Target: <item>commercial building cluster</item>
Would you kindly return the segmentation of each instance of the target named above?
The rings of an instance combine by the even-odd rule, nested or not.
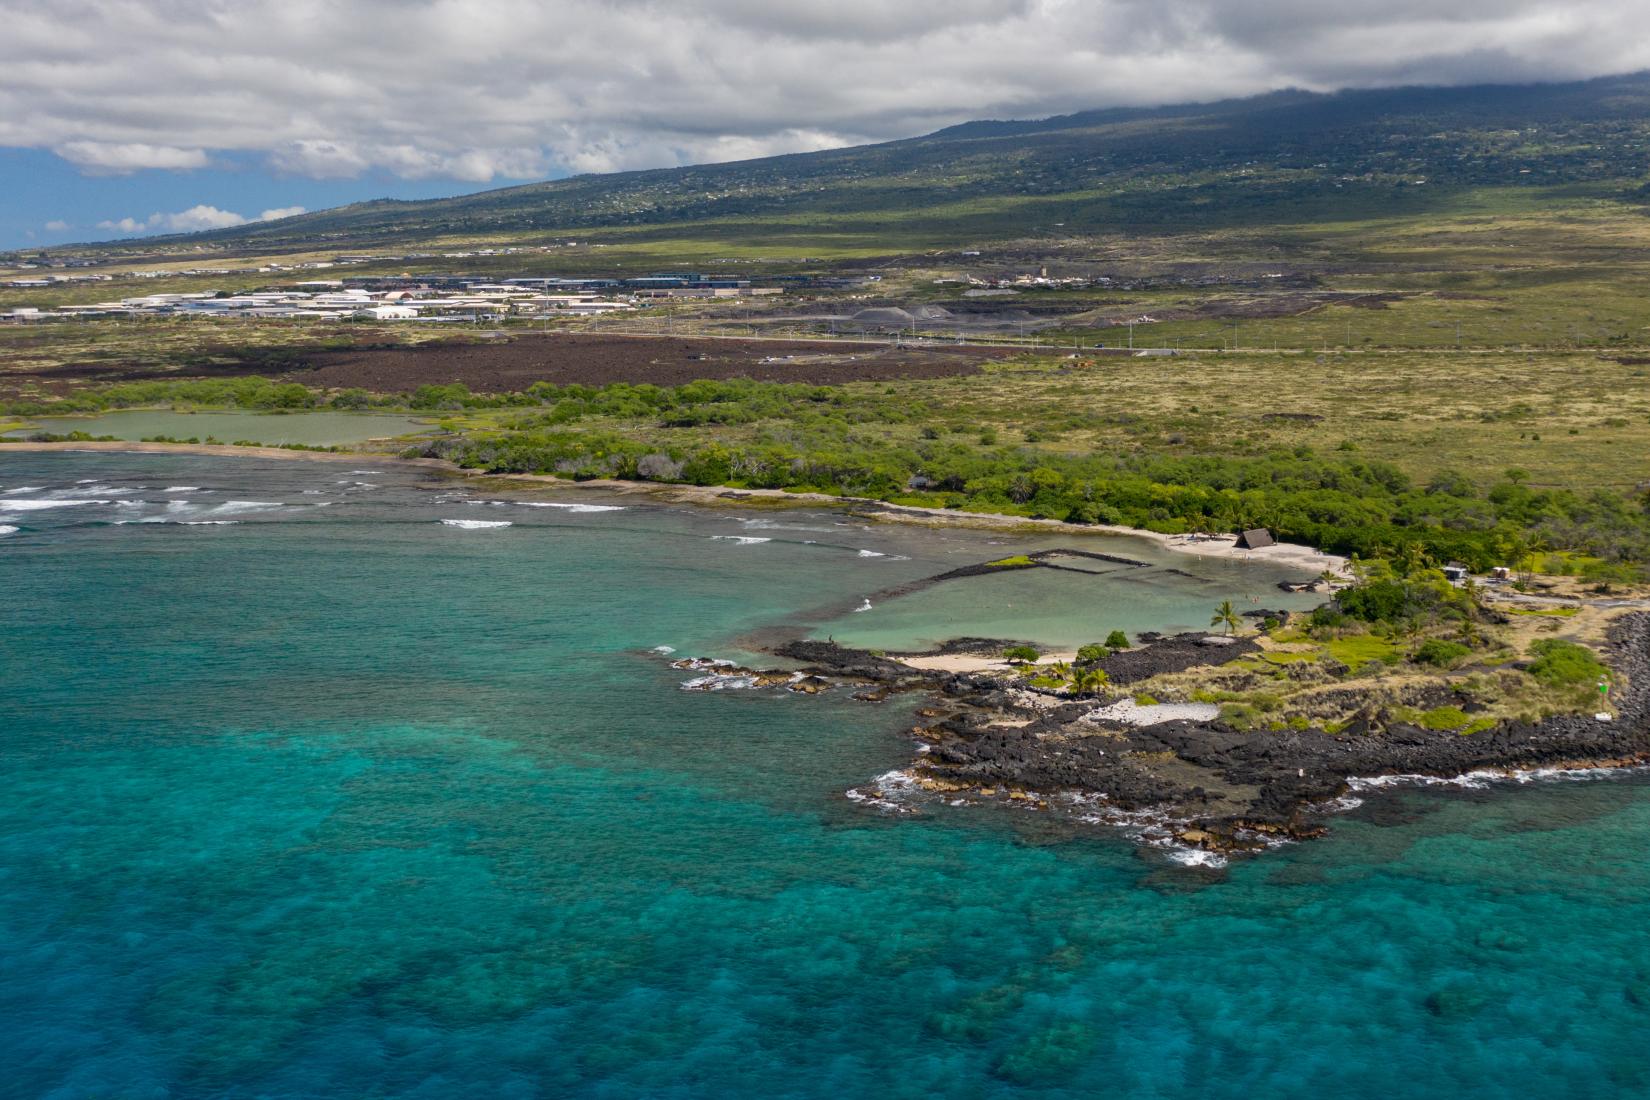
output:
[[[110,317],[251,318],[455,322],[583,316],[635,310],[676,299],[723,298],[782,293],[782,286],[753,286],[749,279],[686,273],[665,273],[631,278],[579,278],[525,277],[497,280],[458,275],[380,276],[302,281],[253,291],[165,292],[83,304],[16,308],[0,315],[14,322]]]

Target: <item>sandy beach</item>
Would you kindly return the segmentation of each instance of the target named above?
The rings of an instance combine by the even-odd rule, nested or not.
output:
[[[891,658],[915,669],[956,674],[967,674],[987,672],[1000,672],[1012,667],[1004,658],[965,654],[947,654],[941,655],[903,657],[895,656]],[[1041,656],[1036,664],[1049,664],[1059,661],[1071,662],[1076,659],[1075,651],[1047,653]]]

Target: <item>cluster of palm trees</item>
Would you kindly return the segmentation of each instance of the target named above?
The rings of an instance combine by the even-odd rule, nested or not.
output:
[[[1096,695],[1110,682],[1106,671],[1096,667],[1079,665],[1075,667],[1064,661],[1056,661],[1046,666],[1042,666],[1037,669],[1038,674],[1060,682],[1076,697]]]

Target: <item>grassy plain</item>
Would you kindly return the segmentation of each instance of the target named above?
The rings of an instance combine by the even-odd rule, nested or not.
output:
[[[1423,484],[1449,471],[1485,488],[1514,468],[1527,471],[1529,484],[1546,487],[1627,491],[1650,481],[1650,366],[1620,363],[1596,353],[1236,353],[1200,353],[1176,358],[1103,358],[1074,361],[1030,354],[972,375],[923,380],[846,384],[838,389],[859,399],[922,410],[908,421],[862,420],[852,428],[855,438],[882,446],[913,446],[935,433],[964,443],[1047,452],[1165,453],[1243,456],[1301,447],[1391,462]],[[619,432],[667,446],[703,439],[705,428],[661,426],[656,416],[608,417],[581,417],[581,430]],[[758,443],[784,430],[782,417],[716,426],[716,438],[723,443]],[[511,426],[522,415],[509,409],[453,410],[450,422],[460,430]]]

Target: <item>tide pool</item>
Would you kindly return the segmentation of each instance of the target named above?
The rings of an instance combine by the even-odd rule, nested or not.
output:
[[[63,453],[0,455],[0,593],[0,1095],[27,1097],[1185,1097],[1638,1097],[1650,1092],[1649,783],[1637,774],[1488,790],[1384,791],[1335,821],[1330,837],[1215,872],[1180,867],[1111,833],[990,806],[889,818],[846,801],[841,792],[908,760],[911,706],[761,692],[686,693],[656,645],[685,654],[737,655],[767,636],[844,630],[865,593],[1052,541],[868,526],[827,510],[752,516],[574,493],[498,498],[465,483],[383,464]],[[1213,598],[1245,599],[1255,578],[1192,566],[1122,590],[1077,577],[1107,622],[1189,619]],[[927,637],[963,611],[950,593],[974,592],[980,622],[998,615],[996,589],[937,587],[864,631]],[[1083,626],[1052,597],[1031,637]]]

